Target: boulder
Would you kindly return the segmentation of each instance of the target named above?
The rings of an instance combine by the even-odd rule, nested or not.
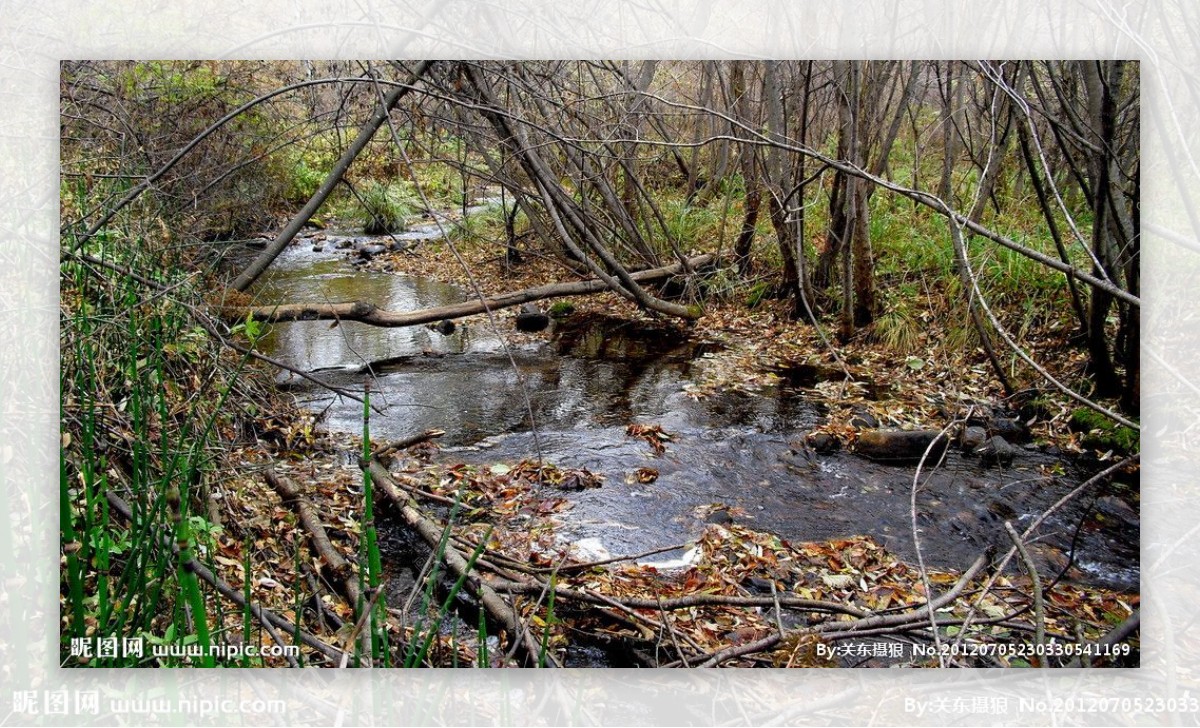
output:
[[[975,449],[975,453],[979,456],[981,464],[987,466],[996,465],[1007,467],[1011,465],[1017,450],[1001,436],[994,436]]]
[[[944,454],[950,439],[939,430],[919,430],[913,431],[891,430],[869,430],[861,433],[855,446],[855,453],[873,460],[884,462],[918,462],[929,449],[928,462],[939,458]]]
[[[522,306],[516,318],[516,328],[520,331],[530,333],[539,332],[545,330],[549,325],[550,321],[550,317],[539,309],[535,304],[530,303]]]
[[[982,427],[976,426],[969,426],[962,429],[958,442],[965,456],[974,453],[974,451],[985,443],[988,437],[986,430]]]

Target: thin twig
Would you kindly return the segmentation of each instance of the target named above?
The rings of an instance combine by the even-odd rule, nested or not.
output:
[[[378,587],[374,589],[359,618],[352,629],[343,642],[343,653],[339,668],[346,668],[351,656],[349,649],[350,645],[354,644],[360,634],[371,617],[378,602],[384,593],[387,581],[385,579]],[[366,656],[361,656],[367,667],[371,666],[370,658]]]
[[[1033,593],[1033,598],[1035,625],[1035,645],[1038,649],[1039,663],[1044,668],[1048,666],[1045,657],[1042,652],[1042,646],[1045,641],[1045,620],[1042,584],[1036,566],[1030,556],[1021,537],[1009,521],[1005,521],[1004,526],[1007,533],[1012,541],[1031,580],[1031,586]]]

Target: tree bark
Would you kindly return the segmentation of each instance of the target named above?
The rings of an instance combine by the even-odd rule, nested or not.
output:
[[[1098,136],[1098,146],[1090,161],[1093,220],[1092,233],[1092,249],[1095,262],[1093,274],[1099,277],[1113,278],[1114,270],[1113,264],[1115,244],[1112,234],[1114,207],[1110,204],[1109,187],[1112,183],[1112,155],[1111,146],[1115,124],[1115,103],[1110,84],[1114,80],[1119,81],[1119,71],[1114,62],[1107,78],[1102,78],[1101,61],[1083,61],[1078,64],[1088,96],[1088,106],[1090,126]],[[1101,397],[1114,396],[1121,392],[1121,386],[1108,345],[1106,321],[1113,302],[1112,296],[1102,290],[1093,290],[1090,301],[1088,335],[1089,370],[1095,381],[1097,395]]]
[[[742,144],[738,152],[739,163],[745,189],[742,226],[734,245],[734,254],[739,274],[744,277],[750,273],[752,244],[756,231],[756,226],[761,204],[761,184],[755,171],[756,147],[748,144]],[[730,93],[734,116],[742,124],[753,126],[749,111],[749,103],[745,81],[745,61],[732,61],[730,73]],[[740,126],[734,125],[733,136],[741,138],[742,134]]]
[[[327,564],[333,576],[341,587],[346,598],[356,616],[360,616],[360,611],[365,605],[356,574],[351,565],[332,544],[315,508],[310,501],[305,498],[297,487],[286,478],[278,475],[272,470],[267,470],[264,475],[267,481],[285,503],[295,510],[302,524],[309,533],[315,550]]]
[[[796,300],[800,298],[800,282],[796,253],[797,246],[793,236],[795,232],[788,218],[787,198],[792,187],[791,168],[780,147],[773,147],[767,151],[765,181],[769,190],[768,207],[772,224],[775,231],[782,264],[781,292]],[[770,138],[781,141],[787,139],[787,125],[783,99],[784,89],[779,77],[779,61],[767,61],[763,71],[763,92],[767,115],[767,127]]]

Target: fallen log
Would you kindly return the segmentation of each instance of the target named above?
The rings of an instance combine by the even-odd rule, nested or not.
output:
[[[503,599],[493,588],[478,577],[470,575],[468,560],[449,542],[442,544],[442,529],[422,513],[418,505],[396,483],[384,467],[373,458],[370,462],[360,461],[360,467],[369,472],[373,481],[400,511],[406,523],[418,533],[432,549],[444,547],[443,559],[449,568],[459,577],[466,575],[468,584],[490,616],[508,631],[512,639],[521,641],[533,664],[538,664],[540,655],[537,640],[521,622],[515,607]],[[553,656],[547,653],[545,657],[547,666],[561,667]]]
[[[450,305],[408,312],[390,311],[364,301],[325,304],[311,303],[282,304],[275,306],[225,307],[222,314],[231,320],[245,320],[248,316],[263,322],[278,322],[308,320],[358,321],[380,327],[404,327],[448,320],[511,307],[546,298],[585,295],[611,290],[600,278],[582,281],[550,284],[508,293],[485,299],[477,299]],[[695,268],[704,266],[715,260],[715,256],[705,254],[688,259],[685,264],[679,263],[630,274],[635,281],[644,282],[659,280]]]
[[[267,470],[265,474],[266,480],[286,504],[291,506],[297,513],[303,526],[309,532],[314,548],[328,566],[332,574],[341,587],[351,608],[357,617],[363,604],[363,595],[358,582],[357,575],[350,564],[332,544],[313,504],[302,495],[298,487],[272,470]]]

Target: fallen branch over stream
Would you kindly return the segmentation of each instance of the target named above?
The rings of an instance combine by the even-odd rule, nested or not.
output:
[[[466,301],[461,303],[408,312],[392,311],[378,308],[375,304],[363,301],[327,304],[305,303],[284,304],[272,306],[226,307],[222,313],[231,320],[243,320],[248,316],[263,322],[277,322],[311,320],[357,321],[380,327],[405,327],[446,320],[450,320],[516,306],[541,299],[592,294],[610,290],[610,286],[601,279],[590,279],[582,281],[555,283],[503,294],[489,298]],[[715,255],[700,255],[683,262],[630,274],[632,279],[639,282],[650,282],[667,278],[709,264],[715,260]]]

